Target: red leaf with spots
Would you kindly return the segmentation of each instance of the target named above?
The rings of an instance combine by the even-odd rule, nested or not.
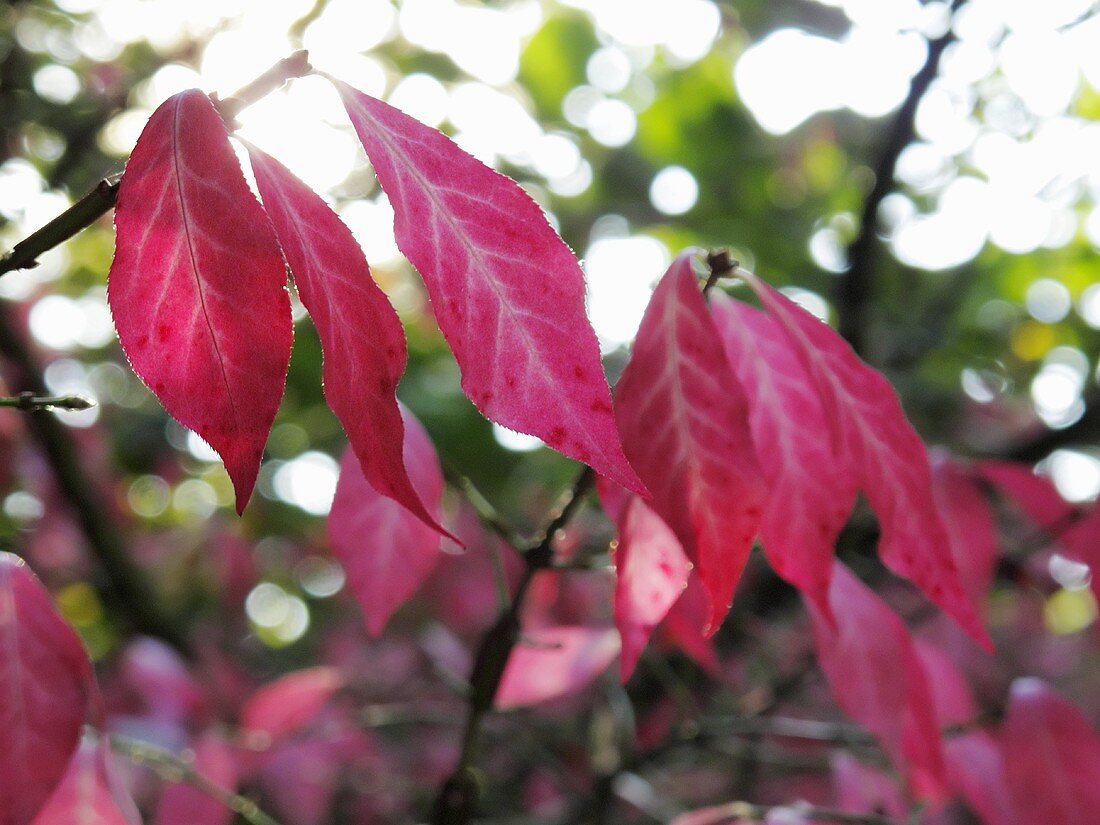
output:
[[[70,626],[58,615],[44,587],[19,557],[0,551],[0,825],[24,825],[32,820],[63,776],[79,740],[92,690],[91,665],[80,641]]]
[[[102,742],[86,741],[77,749],[59,786],[34,820],[34,825],[59,825],[71,823],[82,825],[139,825],[141,820],[135,805],[116,773],[111,752]]]
[[[346,570],[349,586],[362,607],[369,632],[376,636],[380,634],[389,618],[420,586],[440,560],[441,535],[406,508],[376,491],[365,478],[359,461],[350,448],[342,458],[340,475],[328,523],[328,535],[334,554]],[[414,488],[430,513],[438,514],[444,485],[439,461],[427,432],[407,408],[401,407],[405,424],[403,453],[405,464]]]
[[[808,601],[819,660],[838,705],[850,716],[872,731],[917,796],[927,799],[942,799],[947,788],[942,745],[931,689],[910,635],[899,617],[840,562],[835,563],[829,595],[834,621],[830,621],[812,601]]]
[[[403,327],[388,299],[375,282],[360,247],[351,232],[322,199],[273,158],[250,145],[249,152],[263,202],[293,274],[297,290],[318,331],[323,352],[323,383],[327,401],[342,423],[369,483],[375,490],[399,502],[432,527],[445,533],[425,508],[410,481],[402,456],[404,426],[396,397],[396,387],[404,371],[407,357]]]
[[[618,634],[611,628],[572,626],[525,628],[508,661],[494,701],[497,708],[508,708],[535,704],[573,694],[584,688],[607,669],[620,649]]]
[[[1092,825],[1100,808],[1100,738],[1082,711],[1039,679],[1019,679],[1012,686],[1001,742],[1007,781],[1021,823],[1057,823],[1061,825]]]
[[[344,683],[344,679],[336,668],[320,666],[288,674],[262,687],[247,700],[241,710],[241,726],[246,732],[264,734],[271,739],[277,739],[295,731],[312,721]]]
[[[108,282],[108,297],[121,344],[133,368],[177,421],[200,434],[221,456],[234,483],[238,513],[244,509],[253,489],[264,447],[281,398],[290,357],[292,330],[284,262],[266,214],[250,191],[228,139],[227,129],[208,98],[195,89],[172,96],[151,116],[129,160],[119,191],[115,219],[118,240]]]
[[[620,675],[623,682],[629,679],[654,629],[665,617],[684,591],[691,571],[691,566],[676,536],[666,524],[640,497],[631,496],[625,506],[604,504],[609,513],[614,512],[618,527],[618,545],[614,553],[616,580],[614,603],[615,622],[622,641]],[[601,484],[601,501],[615,498],[615,491],[606,494]]]
[[[750,282],[768,310],[786,330],[789,342],[815,382],[827,421],[832,423],[837,460],[853,472],[852,483],[857,484],[873,507],[883,532],[878,551],[885,566],[915,583],[928,597],[956,619],[973,637],[991,649],[992,645],[963,586],[933,494],[927,449],[903,413],[899,398],[885,377],[861,361],[848,344],[830,327],[763,282],[753,277]]]
[[[423,276],[440,327],[461,367],[463,390],[486,417],[516,431],[535,435],[557,450],[640,494],[646,492],[624,457],[615,427],[609,388],[601,367],[597,338],[585,316],[583,275],[578,261],[548,222],[542,210],[515,182],[483,165],[438,131],[369,96],[337,82],[349,116],[395,212],[395,234],[398,246]]]
[[[627,456],[653,494],[650,506],[673,530],[709,592],[711,604],[704,632],[712,635],[724,618],[759,526],[764,500],[764,483],[751,440],[748,421],[748,399],[733,374],[688,257],[685,253],[675,261],[659,283],[642,320],[629,362],[616,388],[617,422]]]
[[[754,443],[769,489],[760,530],[763,548],[774,569],[825,609],[836,540],[857,498],[853,470],[832,452],[829,428],[815,386],[780,325],[766,314],[717,292],[711,299],[711,311],[733,370],[751,400],[749,419]]]
[[[172,784],[164,790],[159,801],[155,821],[157,825],[227,825],[234,820],[234,812],[229,807],[189,784]],[[218,733],[208,732],[200,737],[193,747],[193,767],[205,779],[225,792],[234,793],[237,787],[238,777],[237,757],[232,747]]]

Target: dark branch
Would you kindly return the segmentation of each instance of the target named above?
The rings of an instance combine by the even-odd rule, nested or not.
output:
[[[898,157],[915,136],[915,116],[919,103],[938,73],[940,61],[945,50],[956,39],[950,28],[943,36],[930,43],[926,62],[913,78],[907,96],[892,123],[874,168],[874,185],[864,204],[858,234],[847,249],[848,269],[838,282],[835,297],[840,333],[860,355],[866,355],[866,337],[869,325],[869,313],[874,299],[874,279],[879,249],[878,214],[881,203],[893,188]],[[952,13],[961,7],[966,0],[954,0],[951,7]]]

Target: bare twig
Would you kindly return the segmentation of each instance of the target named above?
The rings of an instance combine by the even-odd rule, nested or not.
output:
[[[879,814],[868,813],[864,814],[856,814],[838,810],[799,803],[779,806],[761,805],[739,801],[718,808],[724,813],[728,811],[727,817],[732,821],[764,822],[773,811],[782,810],[792,810],[805,819],[813,821],[826,821],[851,825],[899,825],[893,820]]]
[[[542,533],[523,554],[525,568],[511,604],[485,636],[476,654],[471,676],[466,721],[458,765],[441,788],[433,805],[430,818],[431,825],[467,825],[472,819],[480,797],[480,785],[474,765],[484,719],[491,709],[507,662],[520,636],[520,613],[527,593],[536,573],[551,566],[553,559],[553,541],[556,534],[578,510],[595,481],[595,473],[586,466],[563,497]]]
[[[113,733],[109,740],[112,749],[135,763],[151,768],[162,780],[190,785],[235,813],[251,825],[280,825],[277,821],[258,807],[252,800],[224,788],[197,771],[193,764],[160,747]]]
[[[8,407],[30,412],[53,409],[61,409],[73,411],[87,410],[95,406],[95,402],[82,396],[36,396],[30,392],[25,392],[13,397],[0,397],[0,407]]]
[[[914,138],[916,112],[920,101],[937,75],[943,53],[956,37],[950,28],[943,36],[930,43],[925,63],[913,78],[907,96],[892,123],[874,168],[874,186],[864,202],[858,234],[847,249],[848,269],[838,281],[835,297],[840,333],[858,353],[865,356],[869,309],[873,300],[875,270],[877,265],[879,244],[878,212],[882,202],[893,189],[897,161],[903,150]],[[966,0],[953,0],[951,8],[953,14]]]

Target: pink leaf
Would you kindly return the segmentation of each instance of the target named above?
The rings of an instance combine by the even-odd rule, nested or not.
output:
[[[263,734],[271,741],[294,732],[311,722],[327,704],[344,683],[342,675],[335,668],[320,666],[288,674],[260,688],[244,704],[241,711],[241,727],[252,734]]]
[[[1050,478],[1036,474],[1030,466],[1014,462],[990,460],[976,462],[974,468],[979,477],[985,479],[1020,509],[1027,517],[1044,530],[1056,529],[1070,518],[1074,508],[1062,498]]]
[[[994,575],[1000,547],[996,519],[986,495],[968,469],[946,457],[932,462],[933,491],[949,538],[950,548],[964,586],[972,602],[979,605],[984,602]]]
[[[53,794],[34,820],[32,825],[70,825],[75,822],[81,825],[139,825],[140,819],[135,805],[116,774],[110,749],[93,741],[84,741],[74,753],[64,777]]]
[[[747,397],[731,371],[687,254],[679,256],[659,283],[642,320],[629,362],[616,388],[617,422],[629,459],[652,492],[651,508],[669,525],[694,563],[712,601],[704,632],[714,634],[726,614],[758,528],[764,502],[764,484],[749,434]]]
[[[618,520],[618,546],[615,551],[616,583],[614,602],[615,621],[622,641],[620,676],[623,683],[628,680],[655,627],[660,623],[687,587],[691,566],[678,540],[662,519],[639,497],[633,496]]]
[[[507,663],[494,701],[497,708],[508,708],[535,704],[573,694],[584,688],[605,671],[619,651],[620,642],[615,629],[574,626],[559,626],[524,630]]]
[[[358,458],[349,449],[342,458],[340,475],[328,523],[328,535],[334,554],[346,570],[350,588],[363,609],[369,632],[376,636],[380,634],[391,615],[414,593],[440,560],[441,535],[404,507],[377,492],[364,477]],[[432,513],[438,513],[444,482],[434,448],[424,428],[406,408],[401,407],[405,422],[403,457],[415,490]]]
[[[711,309],[733,371],[752,401],[749,417],[756,454],[768,457],[760,463],[770,490],[760,529],[764,551],[775,570],[824,608],[832,569],[835,542],[851,511],[857,491],[851,466],[832,452],[829,427],[814,385],[780,325],[770,316],[717,292],[711,298]]]
[[[684,591],[668,612],[662,626],[664,634],[678,647],[701,667],[713,676],[720,674],[721,666],[713,642],[703,631],[706,626],[710,610],[710,599],[697,573],[689,577]]]
[[[886,567],[912,581],[932,600],[958,621],[972,636],[991,650],[992,646],[975,609],[964,590],[933,495],[927,449],[906,418],[896,393],[885,377],[862,362],[837,332],[763,282],[753,277],[749,281],[770,313],[782,324],[791,343],[816,384],[827,420],[833,423],[839,460],[845,462],[877,515],[882,531],[879,554]]]
[[[55,610],[44,587],[19,557],[0,551],[0,825],[24,825],[32,820],[60,781],[77,746],[93,688],[90,664],[79,638]]]
[[[977,706],[966,678],[946,653],[926,640],[918,639],[914,641],[914,648],[932,694],[938,727],[942,729],[973,723],[978,714]]]
[[[855,814],[876,813],[902,820],[908,815],[908,807],[896,781],[879,769],[861,763],[848,753],[836,751],[831,760],[832,776],[837,806],[840,810]]]
[[[942,799],[946,786],[942,746],[930,687],[908,631],[897,615],[842,564],[836,561],[829,596],[835,625],[812,602],[808,601],[819,660],[839,707],[873,732],[892,761],[905,776],[914,795],[928,799]]]
[[[446,534],[427,511],[412,485],[402,457],[403,423],[395,392],[406,365],[406,344],[400,320],[383,292],[374,281],[361,248],[351,232],[322,199],[271,156],[250,145],[249,151],[261,196],[293,275],[298,292],[315,325],[322,344],[324,392],[329,404],[342,423],[371,487],[405,506],[427,524]]]
[[[116,207],[117,250],[109,275],[108,298],[122,346],[133,368],[176,420],[200,434],[222,457],[236,490],[237,511],[242,511],[251,495],[267,438],[282,395],[291,349],[292,329],[284,263],[268,219],[248,187],[228,140],[227,129],[208,98],[195,89],[172,96],[151,116],[127,164]]]
[[[189,784],[177,783],[166,787],[157,805],[156,825],[229,825],[235,815],[232,809]],[[193,767],[204,779],[226,792],[234,794],[239,779],[236,756],[231,746],[217,733],[209,732],[199,738],[194,747]]]
[[[1087,718],[1078,708],[1038,679],[1019,679],[1013,684],[1002,734],[1002,744],[1007,781],[1021,823],[1057,823],[1061,825],[1092,825],[1100,808],[1100,739]]]
[[[984,825],[1027,825],[1018,820],[1007,783],[1001,749],[995,739],[984,731],[972,731],[962,735],[953,737],[945,743],[945,755],[948,773],[952,786]]]
[[[596,471],[641,494],[646,491],[624,458],[615,427],[610,392],[601,366],[597,339],[584,313],[584,278],[577,259],[552,228],[538,205],[515,183],[459,149],[448,137],[382,102],[337,82],[350,118],[395,212],[395,234],[398,246],[423,276],[438,322],[461,368],[463,390],[488,418],[514,430],[538,436],[556,450],[592,466]]]
[[[168,723],[185,723],[194,720],[204,709],[206,701],[201,687],[188,670],[187,665],[177,652],[159,640],[140,636],[127,645],[120,662],[120,673],[126,685],[140,696],[144,703],[149,716]]]

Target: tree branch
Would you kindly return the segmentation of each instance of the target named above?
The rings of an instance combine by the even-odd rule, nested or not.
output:
[[[893,121],[882,146],[874,170],[874,185],[864,204],[858,234],[847,249],[848,268],[838,281],[834,297],[839,321],[839,332],[860,355],[865,355],[870,306],[873,301],[875,271],[877,266],[879,246],[878,231],[879,227],[878,214],[881,203],[895,188],[894,179],[899,155],[915,136],[915,116],[919,103],[938,73],[940,61],[945,50],[956,39],[950,27],[944,35],[930,43],[925,63],[913,78],[907,96]],[[967,0],[953,0],[950,8],[953,15]]]
[[[520,613],[530,586],[536,573],[551,566],[553,559],[553,542],[555,535],[577,511],[595,482],[595,473],[586,466],[563,497],[539,538],[523,554],[525,568],[511,604],[484,637],[475,657],[471,678],[466,721],[458,765],[439,791],[433,804],[430,819],[431,825],[467,825],[473,818],[480,796],[480,785],[474,766],[477,748],[485,716],[490,712],[508,660],[520,636]]]

